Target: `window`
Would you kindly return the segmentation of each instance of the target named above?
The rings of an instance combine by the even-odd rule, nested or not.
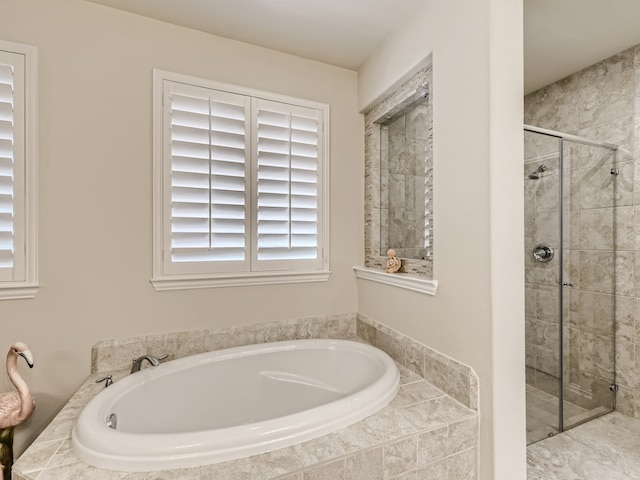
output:
[[[33,47],[26,46],[0,41],[0,299],[32,298],[37,292],[36,239],[36,106],[36,60],[37,50]]]
[[[321,104],[155,70],[154,75],[154,273],[152,282],[157,290],[270,283],[283,283],[326,280],[328,276],[327,140],[328,106]]]

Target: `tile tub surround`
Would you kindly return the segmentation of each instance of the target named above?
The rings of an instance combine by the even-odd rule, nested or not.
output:
[[[464,405],[478,411],[478,378],[471,368],[403,334],[361,314],[347,313],[254,324],[240,325],[229,328],[208,329],[101,341],[92,348],[92,373],[108,373],[130,367],[132,358],[146,354],[159,355],[169,354],[169,360],[229,347],[283,340],[314,338],[359,338],[384,351],[396,361],[422,377]]]
[[[124,338],[101,341],[92,348],[91,357],[91,373],[108,372],[129,368],[133,359],[145,354],[159,356],[168,354],[170,360],[231,347],[287,340],[319,338],[356,338],[356,313],[351,313],[330,315],[261,323],[239,325],[228,328],[217,328]]]
[[[464,405],[416,373],[415,354],[404,355],[404,362],[411,361],[408,368],[398,361],[401,374],[401,389],[397,396],[385,409],[358,423],[319,438],[291,447],[239,460],[201,467],[159,472],[128,473],[97,469],[81,462],[71,450],[71,430],[75,419],[84,405],[104,387],[93,382],[105,372],[94,372],[78,390],[63,409],[14,465],[14,480],[75,480],[79,479],[120,480],[142,480],[285,479],[292,480],[315,479],[343,479],[347,480],[404,479],[462,480],[478,478],[478,412]],[[312,329],[329,325],[331,329],[342,325],[349,334],[342,338],[358,339],[351,332],[359,330],[392,348],[397,356],[401,343],[406,350],[412,340],[364,317],[349,314],[338,316],[325,317],[325,322],[318,318],[269,325],[283,332],[292,328],[305,329],[301,325],[312,325]],[[116,381],[128,374],[128,367],[112,372]],[[466,368],[442,355],[441,364]],[[112,344],[129,345],[136,342],[119,341]],[[438,375],[442,379],[447,376],[442,370]],[[466,402],[477,406],[477,399]],[[194,338],[184,333],[181,338]],[[328,332],[323,330],[323,338],[327,338]],[[412,352],[420,344],[408,348]],[[285,338],[271,338],[267,341],[279,340]],[[99,349],[105,347],[105,342],[101,342]],[[385,335],[395,339],[389,342]],[[111,363],[116,356],[109,356]]]
[[[244,459],[207,466],[159,472],[127,473],[95,468],[80,461],[72,451],[71,432],[75,419],[84,405],[104,387],[93,382],[99,375],[91,375],[51,423],[14,465],[14,480],[76,480],[80,479],[117,480],[147,480],[282,479],[334,479],[363,480],[413,478],[440,480],[477,479],[478,414],[456,401],[416,374],[400,365],[402,389],[388,407],[364,420],[348,427],[304,443]],[[114,374],[116,381],[129,373],[125,370]]]
[[[357,336],[374,346],[386,352],[397,362],[425,379],[459,402],[473,410],[478,411],[479,387],[478,378],[473,369],[405,335],[361,314],[357,314]]]

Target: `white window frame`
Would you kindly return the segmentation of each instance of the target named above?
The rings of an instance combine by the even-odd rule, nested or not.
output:
[[[14,263],[13,268],[6,269],[0,281],[0,300],[7,300],[33,298],[38,291],[37,266],[37,85],[37,47],[0,40],[0,63],[14,67],[14,155],[13,176],[14,180],[13,219],[13,235]]]
[[[329,129],[329,105],[189,76],[155,69],[153,73],[153,271],[151,282],[157,291],[232,286],[274,284],[327,281],[329,277]],[[186,272],[182,268],[175,269],[167,258],[170,246],[171,205],[166,192],[171,186],[171,174],[170,155],[167,150],[170,144],[165,137],[166,108],[163,102],[165,81],[197,87],[317,110],[321,112],[319,171],[318,233],[319,259],[312,268],[292,269],[286,260],[281,262],[281,268],[272,264],[268,270],[258,268],[254,265],[247,270],[218,272],[213,271],[203,272],[195,262],[193,268]],[[255,262],[255,219],[247,224],[248,232],[247,263]],[[251,219],[255,218],[255,181],[250,170],[248,182],[250,202],[246,210]],[[254,138],[249,139],[250,156],[254,156]]]

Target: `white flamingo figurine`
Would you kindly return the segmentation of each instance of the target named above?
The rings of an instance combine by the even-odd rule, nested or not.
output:
[[[17,391],[6,392],[0,394],[0,466],[3,472],[3,478],[7,480],[11,479],[11,469],[13,462],[13,431],[14,427],[24,422],[32,413],[35,407],[35,403],[27,385],[20,375],[17,368],[17,358],[22,355],[31,369],[34,364],[32,354],[29,348],[26,344],[19,342],[11,346],[7,355],[6,366],[9,377]]]

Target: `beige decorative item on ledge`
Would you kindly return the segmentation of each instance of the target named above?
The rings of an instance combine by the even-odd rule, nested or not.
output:
[[[6,366],[8,375],[17,391],[6,392],[0,394],[0,467],[3,473],[3,480],[11,480],[11,470],[13,463],[13,433],[14,427],[22,423],[29,418],[35,407],[35,403],[27,385],[18,372],[17,361],[18,356],[22,356],[31,369],[34,364],[32,354],[29,348],[26,344],[19,342],[11,346],[7,355]]]
[[[397,257],[394,249],[387,249],[387,257],[388,257],[386,269],[387,273],[395,273],[401,268],[402,264],[401,259]]]

